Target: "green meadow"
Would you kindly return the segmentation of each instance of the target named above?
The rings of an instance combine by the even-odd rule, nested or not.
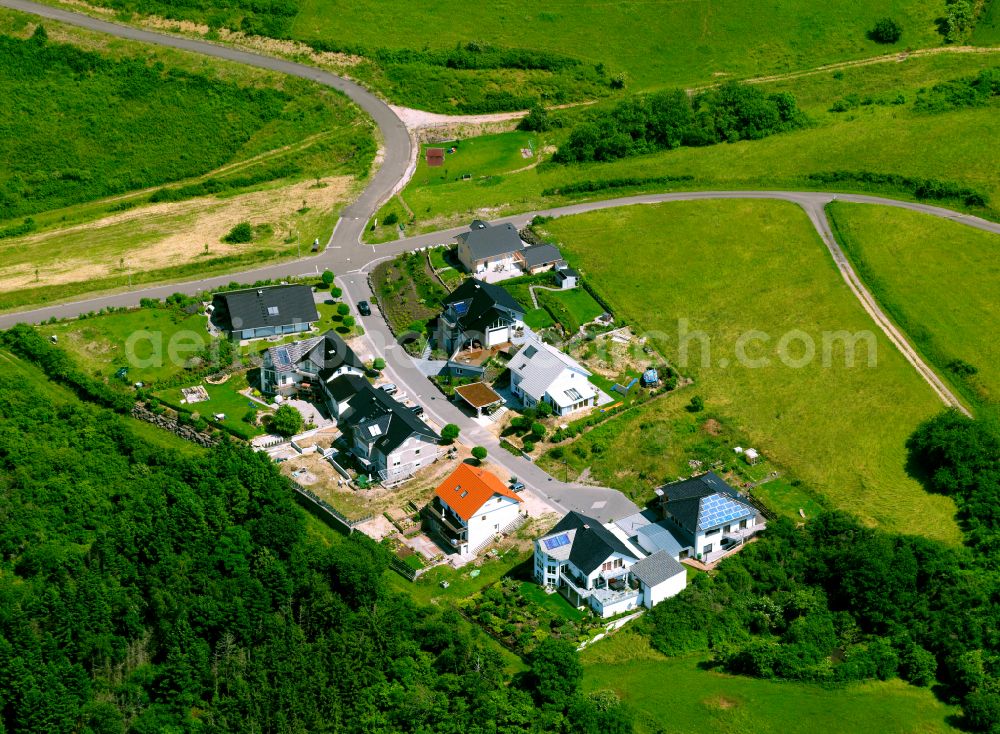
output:
[[[546,162],[516,174],[488,164],[470,170],[471,180],[448,179],[429,182],[417,175],[401,193],[415,217],[407,233],[421,233],[459,224],[477,216],[494,217],[579,201],[670,189],[813,189],[874,192],[912,200],[913,190],[889,186],[874,186],[858,182],[833,184],[812,180],[809,175],[841,171],[864,171],[943,180],[982,191],[991,201],[982,215],[1000,219],[1000,179],[996,174],[1000,161],[996,147],[985,142],[1000,138],[1000,107],[995,100],[990,106],[932,114],[919,113],[912,108],[919,92],[943,81],[976,75],[980,70],[1000,65],[1000,53],[938,54],[806,75],[764,85],[769,92],[790,92],[811,120],[809,127],[759,140],[697,148],[685,147],[610,162],[561,165]],[[576,182],[689,175],[690,180],[613,188],[575,196],[560,195],[560,189]],[[494,159],[518,148],[513,134],[473,139],[495,148]],[[830,112],[831,106],[853,93],[858,96],[859,106],[846,112]],[[566,131],[557,130],[544,134],[544,145],[558,145]],[[961,202],[945,201],[944,205],[962,209]],[[571,120],[587,112],[573,110]]]
[[[973,404],[994,412],[1000,408],[1000,266],[1000,239],[998,235],[939,218],[895,208],[835,202],[828,208],[838,239],[881,304],[926,358]]]
[[[664,355],[695,382],[684,393],[702,396],[707,410],[723,416],[767,458],[833,505],[889,530],[918,533],[953,543],[959,539],[951,499],[929,495],[906,471],[905,441],[919,423],[943,408],[931,390],[868,317],[848,289],[804,213],[791,203],[733,200],[628,207],[557,219],[544,225],[544,231],[562,246],[564,255],[609,300],[617,316],[651,338]],[[634,434],[618,431],[600,451],[612,457],[629,456],[629,472],[609,471],[597,478],[629,489],[638,478],[654,486],[665,474],[660,451],[635,445]],[[853,359],[843,334],[855,336]]]
[[[682,734],[699,731],[744,731],[765,734],[813,734],[817,731],[842,732],[880,732],[884,734],[941,734],[958,731],[946,723],[957,711],[937,700],[929,689],[913,687],[898,679],[830,687],[792,682],[783,682],[728,675],[714,671],[697,658],[667,658],[651,648],[646,638],[628,629],[588,647],[582,654],[585,690],[612,690],[634,709],[636,734]]]

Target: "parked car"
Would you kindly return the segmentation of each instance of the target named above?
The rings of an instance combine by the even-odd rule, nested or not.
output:
[[[363,300],[357,303],[358,312],[363,316],[370,316],[372,313],[370,305],[367,301]]]
[[[413,413],[418,416],[422,416],[424,414],[424,410],[423,406],[419,405],[415,405],[410,408]]]
[[[380,386],[378,388],[391,395],[397,392],[398,389],[396,385],[392,383],[388,383]]]
[[[525,488],[525,484],[517,479],[516,477],[510,477],[510,489],[516,493],[522,492]]]

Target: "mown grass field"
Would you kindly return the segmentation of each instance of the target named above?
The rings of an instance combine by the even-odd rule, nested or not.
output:
[[[564,255],[609,299],[618,316],[649,335],[659,350],[696,384],[685,392],[702,396],[707,409],[731,420],[734,429],[777,465],[837,506],[890,530],[920,533],[953,543],[959,539],[951,500],[929,495],[906,472],[905,440],[920,422],[942,408],[934,394],[871,321],[849,291],[805,214],[791,203],[748,201],[679,202],[559,218],[544,227],[562,246]],[[651,486],[666,474],[663,453],[652,439],[635,442],[631,433],[624,445],[620,440],[603,448],[624,468],[610,483],[648,482]],[[823,335],[841,331],[869,334],[875,346],[875,367],[870,367],[866,342],[858,342],[853,366],[846,366],[844,343]],[[815,358],[805,360],[808,341],[815,347]],[[755,329],[760,340],[739,341]],[[615,233],[615,246],[608,246],[610,232]]]
[[[47,338],[54,336],[58,339],[58,346],[71,354],[80,368],[91,374],[107,378],[113,376],[120,367],[128,367],[128,382],[133,383],[139,381],[150,382],[168,379],[182,372],[185,361],[211,342],[206,327],[206,316],[199,314],[187,315],[177,309],[159,309],[140,309],[39,326],[37,331]]]
[[[894,208],[835,202],[828,207],[838,238],[878,300],[936,369],[976,405],[992,412],[1000,409],[1000,286],[1000,236],[939,218]],[[954,360],[960,360],[976,369],[978,373],[965,376]]]
[[[0,152],[9,164],[0,173],[0,310],[56,300],[140,283],[209,274],[244,264],[291,256],[328,236],[340,208],[354,195],[358,179],[366,177],[376,149],[369,123],[344,96],[310,82],[177,51],[120,40],[46,21],[47,42],[29,39],[37,25],[33,17],[5,10],[0,11],[0,92],[8,102],[0,112],[0,123],[8,132],[0,143]],[[220,241],[233,225],[245,219],[258,227],[253,244],[229,245]]]
[[[938,701],[929,689],[913,687],[898,679],[833,687],[732,676],[704,668],[698,658],[667,658],[650,648],[647,639],[627,629],[593,645],[580,654],[584,667],[584,690],[612,689],[636,711],[636,734],[679,734],[700,731],[744,731],[765,734],[813,734],[818,731],[841,732],[881,732],[885,734],[942,734],[956,731],[946,721],[958,711]]]
[[[825,184],[809,179],[810,174],[838,171],[867,171],[943,180],[978,189],[991,199],[986,216],[1000,217],[1000,179],[995,175],[1000,163],[997,148],[986,143],[1000,137],[999,105],[929,115],[912,110],[918,91],[947,80],[976,75],[982,69],[1000,65],[1000,52],[931,55],[822,72],[762,85],[770,92],[790,92],[812,121],[811,127],[758,140],[696,148],[682,148],[606,163],[559,165],[547,163],[514,174],[484,166],[472,172],[473,180],[440,182],[432,187],[415,178],[401,194],[416,216],[408,231],[413,234],[461,224],[477,216],[488,218],[587,199],[608,198],[646,191],[673,189],[823,189],[871,191],[901,198],[914,198],[909,190],[851,184]],[[557,194],[559,189],[575,182],[660,176],[691,176],[690,181],[611,189],[571,197]],[[870,104],[842,113],[830,112],[831,106],[851,93],[885,102],[903,96],[905,104]],[[559,144],[564,131],[549,132],[546,143]],[[491,145],[504,146],[503,135],[491,137]],[[957,202],[943,202],[947,206],[962,206]]]

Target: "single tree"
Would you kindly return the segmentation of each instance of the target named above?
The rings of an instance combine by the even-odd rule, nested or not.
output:
[[[902,33],[902,27],[894,20],[888,17],[884,17],[877,22],[869,34],[871,39],[878,43],[885,44],[893,44],[900,40]]]
[[[244,244],[252,242],[254,233],[252,225],[248,222],[241,222],[233,227],[228,234],[223,237],[222,241],[229,244]]]
[[[350,309],[348,305],[344,303],[337,304],[337,313],[341,316],[345,316],[349,313]]]
[[[352,316],[348,315],[343,318],[343,325],[349,329],[354,327],[356,323],[356,319]]]
[[[372,366],[373,370],[380,372],[386,367],[386,362],[384,358],[378,357],[373,360]]]
[[[696,412],[701,412],[704,408],[704,399],[700,396],[696,395],[692,397],[687,408],[688,411],[693,413]]]
[[[272,427],[274,431],[283,436],[290,436],[294,435],[302,430],[303,422],[302,416],[297,409],[290,405],[284,404],[277,409],[272,417]]]
[[[329,288],[332,284],[334,280],[334,274],[329,270],[325,270],[322,274],[321,279],[324,285]]]
[[[460,432],[459,428],[456,424],[450,423],[444,426],[441,432],[442,439],[449,444],[454,442],[457,438]]]
[[[486,458],[488,454],[487,450],[481,446],[476,446],[472,449],[471,453],[478,463],[482,463]]]
[[[538,422],[536,422],[531,424],[531,434],[536,440],[540,440],[544,437],[546,433],[546,429],[544,425]]]
[[[552,415],[553,411],[553,407],[549,403],[545,402],[540,402],[537,407],[537,413],[539,417],[548,417]]]

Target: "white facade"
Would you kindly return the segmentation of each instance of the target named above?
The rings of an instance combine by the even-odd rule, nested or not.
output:
[[[552,406],[554,414],[562,416],[597,405],[598,391],[588,380],[591,373],[570,357],[551,346],[533,338],[510,362],[512,392],[521,399],[526,407],[533,407],[544,401]]]
[[[720,550],[722,539],[731,533],[744,534],[745,531],[751,530],[755,527],[756,517],[752,510],[748,510],[748,516],[740,518],[704,531],[699,531],[695,536],[694,549],[695,557],[703,557]]]
[[[417,435],[411,436],[390,453],[386,455],[356,434],[353,450],[356,456],[369,465],[370,470],[380,476],[386,482],[399,481],[412,475],[419,469],[432,463],[438,459],[442,451],[440,446],[426,437]]]
[[[649,608],[651,608],[665,599],[670,598],[678,594],[686,587],[687,577],[687,572],[683,570],[672,577],[661,583],[651,587],[647,587],[644,583],[640,581],[640,587],[643,592],[643,605]]]
[[[459,552],[464,555],[475,553],[518,519],[520,511],[519,503],[507,497],[493,495],[468,522],[462,521],[467,530],[466,542],[460,546]]]

